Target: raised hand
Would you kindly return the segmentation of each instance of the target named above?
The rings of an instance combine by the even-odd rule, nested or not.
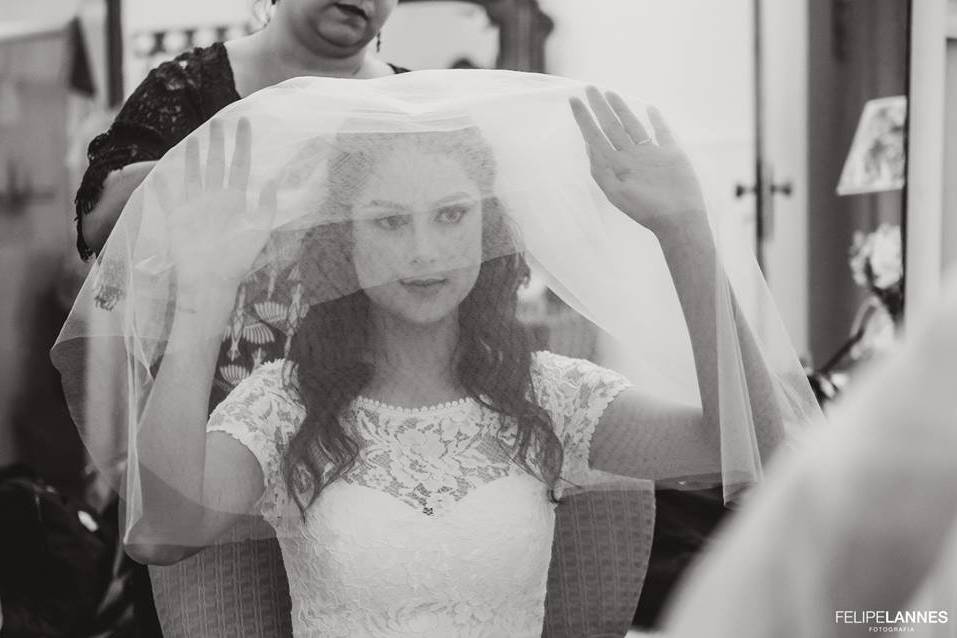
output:
[[[657,234],[676,225],[707,222],[704,203],[699,183],[690,162],[678,145],[659,112],[653,107],[649,109],[649,116],[654,129],[654,139],[619,95],[611,92],[602,95],[595,87],[588,87],[586,94],[591,110],[578,98],[570,98],[571,108],[585,141],[594,179],[610,201],[631,218]]]
[[[268,181],[260,193],[258,206],[250,208],[247,203],[251,155],[251,131],[249,121],[244,118],[237,123],[235,148],[227,176],[223,125],[215,119],[210,124],[209,149],[204,170],[201,169],[199,146],[196,139],[188,139],[185,150],[184,182],[182,192],[174,193],[160,174],[155,175],[154,184],[161,207],[167,213],[170,246],[175,268],[179,293],[206,295],[218,290],[228,295],[234,292],[268,239],[277,208],[277,180]]]

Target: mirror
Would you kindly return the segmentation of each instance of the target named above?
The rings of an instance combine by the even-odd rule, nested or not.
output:
[[[823,384],[834,383],[833,393],[850,382],[856,364],[878,355],[894,341],[896,329],[903,317],[903,231],[906,227],[905,194],[902,183],[889,180],[858,192],[837,193],[843,171],[869,164],[891,163],[904,151],[910,17],[910,3],[896,0],[811,0],[808,14],[809,52],[807,142],[807,222],[809,348],[808,352]]]

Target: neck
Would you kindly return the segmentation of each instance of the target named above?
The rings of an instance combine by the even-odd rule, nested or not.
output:
[[[275,84],[294,77],[307,76],[339,77],[348,78],[360,76],[367,61],[368,51],[367,46],[354,50],[338,50],[334,52],[324,53],[308,46],[295,37],[288,28],[284,28],[277,18],[251,37],[258,37],[258,44],[265,54],[258,58],[265,61],[266,70]]]
[[[455,353],[459,335],[458,316],[454,314],[436,323],[425,325],[409,324],[372,308],[373,344],[373,360],[376,372],[368,392],[388,402],[398,404],[414,404],[442,402],[460,394],[455,373]]]

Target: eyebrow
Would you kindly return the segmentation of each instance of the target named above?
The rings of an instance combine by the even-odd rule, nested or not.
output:
[[[440,206],[444,204],[456,202],[463,200],[467,200],[471,201],[474,198],[468,193],[464,192],[460,192],[439,199],[433,202],[433,206]]]
[[[365,209],[372,208],[378,208],[399,211],[407,211],[406,207],[400,204],[393,202],[382,200],[373,200],[360,207]]]
[[[406,206],[395,202],[384,200],[373,200],[359,207],[365,209],[375,208],[391,210],[401,212],[410,212]],[[458,202],[465,200],[472,201],[474,198],[469,193],[463,192],[459,192],[441,198],[432,202],[432,207],[438,207],[446,204]]]

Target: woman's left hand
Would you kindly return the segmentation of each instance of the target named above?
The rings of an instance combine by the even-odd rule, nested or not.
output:
[[[570,98],[571,107],[586,144],[594,179],[610,201],[627,215],[659,236],[671,229],[707,221],[700,185],[688,158],[678,145],[657,109],[650,107],[649,115],[655,134],[654,142],[636,116],[619,95],[610,92],[603,95],[593,86],[586,91],[591,110],[578,98]]]

